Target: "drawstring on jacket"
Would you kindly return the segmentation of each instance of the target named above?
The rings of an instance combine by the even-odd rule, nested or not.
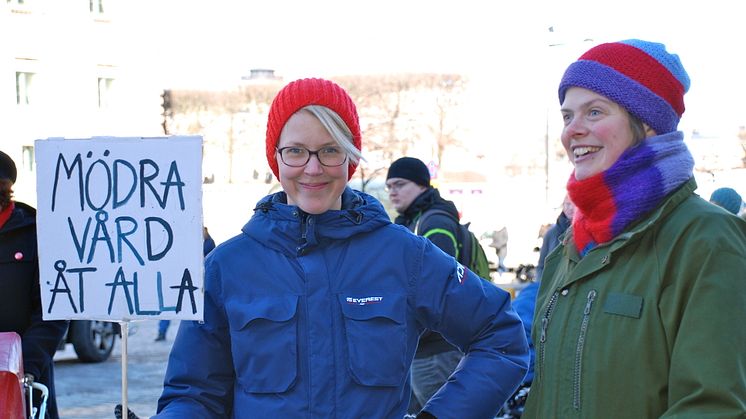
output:
[[[263,201],[258,204],[254,209],[254,211],[258,211],[259,210],[266,214],[269,211],[274,209],[273,207],[273,203],[270,201]]]

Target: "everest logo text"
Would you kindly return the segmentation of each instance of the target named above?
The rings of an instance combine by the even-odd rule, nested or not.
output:
[[[345,301],[349,304],[358,305],[366,305],[380,303],[383,299],[383,297],[377,296],[373,296],[369,297],[365,297],[359,298],[347,297]]]

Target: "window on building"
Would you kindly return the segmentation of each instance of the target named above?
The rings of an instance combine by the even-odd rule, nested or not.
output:
[[[105,109],[109,108],[112,103],[113,94],[114,88],[114,78],[98,77],[98,107],[101,109]]]
[[[23,166],[26,170],[30,172],[34,170],[34,146],[22,146],[22,158]]]
[[[96,14],[104,14],[104,0],[89,0],[89,4],[90,12]]]
[[[6,2],[10,7],[11,13],[17,13],[26,14],[31,13],[31,8],[34,2],[33,0],[7,0]]]
[[[32,87],[35,74],[28,72],[16,72],[16,87],[17,105],[29,105],[33,103],[32,96]]]

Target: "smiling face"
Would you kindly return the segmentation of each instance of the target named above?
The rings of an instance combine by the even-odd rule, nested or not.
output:
[[[626,110],[619,105],[605,97],[587,89],[577,87],[573,87],[567,90],[561,110],[564,122],[564,126],[561,136],[562,143],[569,157],[575,168],[575,176],[577,180],[582,180],[593,176],[606,170],[611,167],[625,150],[636,143],[632,129],[629,115]]]
[[[311,214],[320,214],[332,209],[341,210],[341,196],[346,186],[348,177],[348,164],[344,164],[334,167],[327,167],[320,164],[317,155],[312,155],[308,163],[301,167],[292,167],[285,164],[277,153],[280,183],[287,195],[288,204],[297,206],[304,211]],[[338,144],[317,118],[307,111],[301,110],[290,117],[284,127],[279,138],[277,149],[292,146],[303,147],[311,151],[318,151],[325,147],[332,147],[341,148]]]

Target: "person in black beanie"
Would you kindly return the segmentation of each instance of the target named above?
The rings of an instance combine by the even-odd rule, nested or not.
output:
[[[459,214],[454,203],[441,197],[438,189],[431,186],[429,169],[421,160],[411,157],[402,157],[392,163],[387,173],[386,188],[392,205],[399,214],[395,219],[395,223],[406,227],[414,233],[426,237],[447,254],[456,257]],[[448,343],[440,334],[433,332],[426,332],[420,337],[412,368],[412,388],[413,396],[409,411],[418,412],[445,382],[461,360],[462,354],[458,349]],[[439,212],[429,216],[419,225],[422,214],[432,209],[444,210],[448,215]]]
[[[12,187],[16,181],[17,171],[13,160],[0,150],[0,332],[16,332],[21,336],[22,344],[23,368],[27,379],[42,383],[50,390],[47,402],[46,418],[53,419],[58,418],[54,387],[53,364],[53,356],[68,326],[68,321],[43,321],[37,255],[35,209],[21,202],[14,201]]]

